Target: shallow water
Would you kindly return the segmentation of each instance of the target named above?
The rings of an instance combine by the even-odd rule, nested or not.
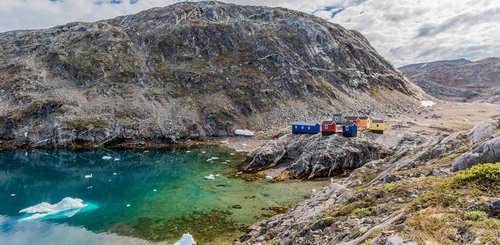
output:
[[[266,217],[276,214],[277,207],[288,207],[298,202],[314,188],[320,189],[326,182],[301,182],[271,183],[264,180],[246,181],[235,177],[235,165],[244,157],[228,149],[211,147],[207,148],[139,150],[53,151],[29,150],[0,151],[0,244],[28,244],[36,238],[38,244],[62,244],[66,241],[71,244],[112,244],[162,242],[173,243],[185,233],[191,233],[199,244],[212,241],[225,241],[239,237],[248,226]],[[79,198],[98,207],[97,209],[77,213],[73,216],[40,221],[18,221],[22,216],[19,210],[44,202],[55,203],[66,197]],[[221,174],[212,181],[203,178],[210,174]],[[102,156],[111,156],[110,160],[103,160]],[[84,178],[91,173],[93,178]],[[213,157],[220,158],[209,161]]]

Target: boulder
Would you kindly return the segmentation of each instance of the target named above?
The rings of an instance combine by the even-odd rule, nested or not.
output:
[[[452,166],[452,171],[456,171],[468,169],[475,165],[483,163],[492,163],[500,161],[500,135],[490,140],[484,142],[480,144],[475,148],[471,151],[464,154],[458,158],[453,161]]]
[[[469,142],[472,144],[475,144],[490,137],[491,136],[496,132],[496,130],[500,129],[500,118],[493,118],[495,119],[490,119],[483,121],[475,126],[473,129],[471,129],[468,135]]]

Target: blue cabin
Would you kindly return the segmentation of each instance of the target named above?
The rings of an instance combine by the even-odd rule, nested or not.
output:
[[[342,125],[342,135],[345,137],[356,137],[357,135],[358,129],[358,125],[354,123],[350,124],[346,124]]]
[[[296,122],[292,123],[292,133],[295,134],[316,134],[320,132],[320,124],[315,122],[314,123],[306,122]]]

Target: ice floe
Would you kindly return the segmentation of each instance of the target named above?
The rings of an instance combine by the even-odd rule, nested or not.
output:
[[[120,161],[120,158],[114,158],[114,161]]]
[[[39,204],[20,210],[19,213],[33,214],[29,216],[20,219],[24,221],[35,220],[40,219],[48,216],[53,215],[59,214],[63,212],[66,217],[70,217],[76,214],[80,209],[87,207],[87,204],[84,204],[82,199],[67,197],[55,204],[51,204],[47,202],[43,202]],[[66,211],[72,211],[68,213]],[[67,216],[69,213],[71,216]]]
[[[110,156],[104,156],[103,155],[102,160],[110,160],[113,158]]]
[[[89,174],[84,176],[85,178],[86,179],[93,178],[93,174]]]
[[[212,174],[209,175],[204,177],[206,180],[215,180],[215,176]]]
[[[235,129],[235,135],[242,136],[255,136],[255,132],[248,130],[241,129],[237,129],[236,131]]]
[[[192,235],[188,233],[182,235],[181,239],[180,239],[173,244],[175,245],[195,245],[196,243]]]

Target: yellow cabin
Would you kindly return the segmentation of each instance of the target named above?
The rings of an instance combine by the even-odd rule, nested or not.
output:
[[[382,120],[372,120],[371,124],[370,129],[371,132],[376,133],[383,134],[383,132],[385,128],[384,121]]]

